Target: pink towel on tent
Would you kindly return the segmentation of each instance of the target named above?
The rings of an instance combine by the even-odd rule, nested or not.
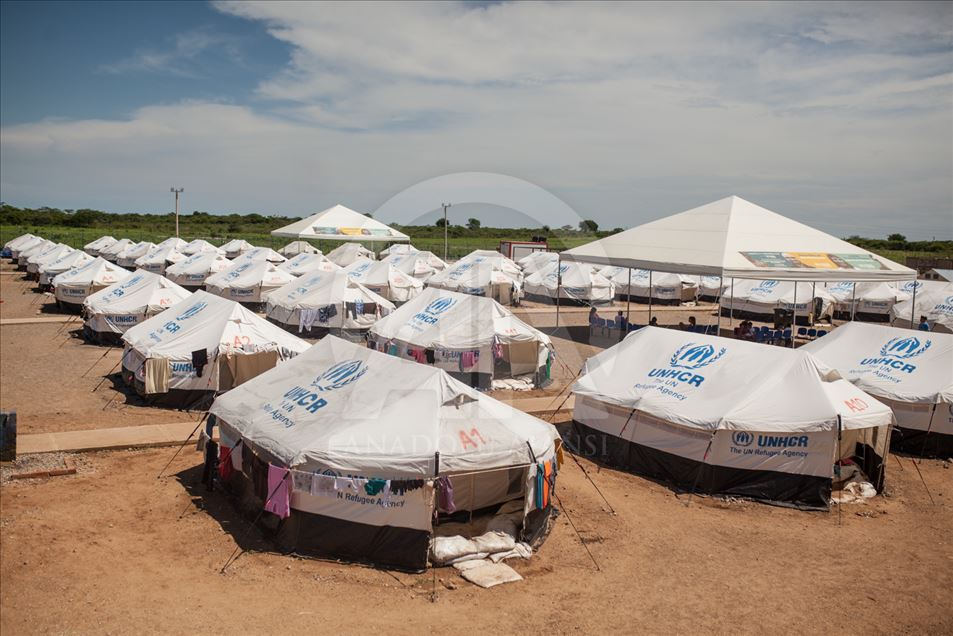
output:
[[[290,515],[290,481],[289,477],[290,473],[288,469],[269,464],[267,477],[268,499],[265,503],[265,510],[273,513],[283,519]]]

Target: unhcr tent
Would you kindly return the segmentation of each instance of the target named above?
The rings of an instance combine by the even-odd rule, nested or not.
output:
[[[492,388],[494,379],[519,378],[531,385],[543,385],[549,382],[553,348],[547,336],[514,316],[511,312],[492,299],[452,292],[435,288],[428,288],[418,296],[375,324],[368,335],[368,345],[383,352],[435,366],[448,372],[454,377],[476,387]]]
[[[51,282],[54,288],[54,294],[59,307],[78,313],[82,310],[82,304],[86,297],[117,282],[131,273],[127,270],[107,261],[102,257],[98,257],[85,264],[62,273],[54,277]]]
[[[359,259],[344,269],[350,278],[360,283],[375,293],[395,303],[403,303],[417,296],[423,290],[423,283],[419,280],[405,274],[387,262]]]
[[[130,247],[136,245],[136,242],[129,239],[123,238],[103,249],[99,250],[99,256],[111,262],[115,263],[121,253]]]
[[[186,259],[167,267],[165,271],[166,278],[192,291],[201,288],[209,276],[226,270],[233,266],[233,262],[216,252],[197,252]]]
[[[186,260],[188,257],[180,252],[174,245],[164,245],[159,244],[145,255],[137,259],[134,264],[139,268],[153,273],[164,274],[167,266]]]
[[[554,262],[527,276],[523,283],[524,293],[542,297],[555,299],[558,295],[560,299],[567,299],[589,304],[612,303],[616,289],[614,283],[602,275],[590,264],[570,262],[562,263]]]
[[[514,262],[499,253],[485,250],[477,250],[428,279],[427,284],[430,286],[462,293],[492,298],[505,305],[518,301],[522,286],[522,272]]]
[[[286,261],[278,266],[281,270],[288,272],[294,276],[301,276],[308,273],[323,271],[324,272],[330,272],[342,269],[337,265],[329,260],[321,253],[310,253],[302,252],[290,258]]]
[[[44,250],[33,254],[27,258],[26,267],[28,274],[28,278],[35,279],[39,279],[39,270],[42,265],[49,264],[74,251],[74,248],[62,243],[57,243]]]
[[[119,266],[127,268],[134,268],[136,260],[148,254],[151,250],[155,248],[156,244],[147,241],[143,241],[127,248],[117,255],[116,262]]]
[[[573,435],[577,450],[595,454],[602,460],[697,492],[748,497],[801,506],[827,507],[830,497],[836,462],[848,459],[860,467],[877,489],[881,489],[893,415],[889,408],[843,379],[807,352],[647,326],[629,335],[622,342],[587,360],[582,376],[571,386],[576,398],[573,417]]]
[[[24,246],[28,245],[32,242],[39,240],[39,237],[29,233],[27,233],[14,238],[4,244],[2,252],[2,256],[6,258],[13,258],[13,254],[14,250],[19,250]]]
[[[822,317],[831,316],[835,300],[822,285],[801,284],[795,290],[795,283],[791,281],[759,280],[742,280],[736,279],[727,285],[722,295],[721,311],[723,315],[770,322],[774,319],[775,308],[795,311],[798,318],[806,318],[808,314],[812,314],[815,321]]]
[[[321,251],[306,241],[294,241],[277,250],[279,253],[289,259],[300,254],[321,254]]]
[[[864,283],[841,282],[825,284],[825,291],[835,299],[834,314],[836,318],[887,322],[890,318],[890,310],[897,302],[901,302],[910,298],[910,294],[899,289],[894,285],[886,283]]]
[[[892,325],[899,327],[916,327],[921,316],[925,316],[932,331],[944,333],[953,333],[953,284],[946,290],[929,291],[917,294],[916,298],[896,304],[891,309]]]
[[[372,218],[341,205],[336,205],[325,210],[288,225],[272,231],[272,236],[316,240],[350,240],[404,242],[409,240],[408,236]],[[343,266],[350,263],[337,263]]]
[[[396,243],[380,251],[381,258],[384,258],[395,255],[405,255],[415,253],[419,251],[416,247],[407,243]]]
[[[293,275],[280,269],[275,265],[265,260],[246,260],[235,264],[227,270],[209,276],[205,283],[206,290],[210,293],[239,302],[250,303],[262,303],[267,298],[268,294],[295,279]]]
[[[517,541],[534,543],[544,537],[552,509],[558,435],[552,426],[465,386],[439,370],[399,360],[330,336],[293,360],[217,398],[210,410],[220,427],[221,463],[228,462],[226,488],[277,515],[277,542],[285,549],[317,552],[415,570],[427,567],[432,544],[435,557],[443,556],[441,528],[480,527],[499,529],[471,542],[461,535],[450,542],[485,545],[485,553],[512,550]],[[463,524],[446,524],[458,518]]]
[[[232,239],[221,246],[220,249],[224,251],[227,258],[233,259],[242,254],[254,248],[252,244],[247,241],[240,239]]]
[[[927,292],[949,292],[953,293],[953,284],[945,281],[917,280],[911,280],[909,281],[898,282],[890,283],[893,287],[912,296],[915,289],[917,294]]]
[[[105,235],[97,239],[86,244],[83,249],[88,254],[95,257],[100,255],[100,251],[109,247],[118,241],[110,235]]]
[[[186,247],[188,243],[182,239],[177,237],[170,237],[156,244],[156,248],[162,248],[171,247],[177,251],[180,251]]]
[[[148,399],[179,406],[190,405],[216,392],[227,390],[306,350],[308,343],[272,325],[237,303],[198,290],[161,313],[127,330],[122,338],[125,344],[122,362],[122,374],[126,383]]]
[[[212,253],[224,256],[225,252],[207,241],[203,239],[195,239],[179,249],[185,255],[190,256],[201,253]]]
[[[367,329],[383,316],[394,310],[392,303],[353,280],[342,270],[331,272],[316,271],[306,274],[269,294],[266,304],[266,314],[269,320],[291,331],[301,333],[307,337],[320,337],[332,331],[336,332]]]
[[[893,409],[897,425],[893,437],[893,449],[918,454],[953,456],[953,334],[925,333],[885,326],[853,322],[834,329],[830,335],[807,344],[803,348],[859,388],[876,397]]]
[[[17,269],[23,271],[27,271],[27,262],[30,257],[40,254],[57,245],[57,243],[46,239],[41,238],[37,241],[33,241],[26,243],[20,250],[12,250],[13,259],[17,262]]]
[[[122,334],[132,327],[163,311],[188,297],[191,293],[160,275],[142,270],[138,270],[116,283],[89,296],[83,301],[84,325],[84,335],[90,341],[100,343],[119,344]]]
[[[277,252],[270,248],[258,247],[253,246],[235,258],[233,262],[238,263],[246,262],[265,261],[277,264],[285,262],[287,259]]]
[[[648,302],[650,295],[653,303],[665,305],[678,305],[683,302],[695,300],[697,296],[697,284],[690,276],[659,272],[650,272],[644,269],[632,269],[614,266],[608,266],[600,270],[600,274],[614,283],[617,294],[638,302]]]
[[[54,261],[41,264],[38,270],[39,278],[39,284],[41,288],[49,287],[54,277],[73,268],[81,267],[95,258],[80,250],[72,250]]]
[[[430,251],[416,251],[405,253],[392,253],[381,261],[388,263],[404,274],[425,282],[435,274],[446,269],[447,265],[444,261]]]
[[[376,258],[373,252],[358,243],[344,243],[333,250],[325,256],[330,260],[341,267],[345,267],[362,258],[372,260]]]

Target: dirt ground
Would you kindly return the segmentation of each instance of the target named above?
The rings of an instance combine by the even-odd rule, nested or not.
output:
[[[8,480],[11,471],[61,463],[62,456],[35,457],[5,469],[0,490],[0,627],[2,634],[53,633],[220,633],[315,630],[348,633],[378,629],[388,633],[641,632],[699,631],[709,633],[782,631],[786,633],[952,633],[953,621],[953,464],[895,456],[889,459],[886,496],[823,513],[679,494],[661,484],[581,460],[564,465],[556,490],[560,514],[548,539],[530,561],[508,561],[526,580],[486,590],[471,586],[451,567],[415,574],[278,554],[220,492],[208,493],[199,484],[201,456],[189,447],[178,455],[160,480],[156,477],[174,454],[174,448],[94,453],[73,457],[77,475],[28,480]],[[97,362],[104,350],[58,333],[59,324],[5,325],[0,332],[0,408],[18,408],[20,433],[184,421],[188,414],[122,403],[110,381],[91,391],[118,358],[116,350]],[[588,355],[611,343],[576,344],[561,330],[554,339],[561,363],[549,395],[557,394]],[[0,318],[36,316],[31,294],[21,295],[12,275],[0,275]],[[244,551],[224,573],[220,570],[237,547]]]

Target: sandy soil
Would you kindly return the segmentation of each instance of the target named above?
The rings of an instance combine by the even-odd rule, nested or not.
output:
[[[473,587],[449,567],[421,574],[398,573],[351,564],[281,555],[235,511],[227,498],[198,486],[201,457],[189,447],[177,457],[162,479],[156,479],[175,449],[90,453],[76,459],[77,475],[30,480],[7,480],[9,471],[61,463],[62,456],[34,458],[4,470],[0,485],[0,623],[1,633],[220,633],[316,630],[349,633],[377,629],[389,633],[564,632],[701,632],[870,633],[953,633],[953,466],[948,462],[890,458],[886,496],[826,513],[804,512],[754,503],[679,495],[664,485],[589,463],[567,461],[556,488],[561,513],[550,537],[531,561],[510,562],[526,580],[488,590]],[[104,351],[56,333],[60,325],[4,326],[0,335],[0,407],[19,409],[21,432],[182,421],[185,413],[131,405],[103,407],[116,393],[109,382],[90,392],[119,357],[113,351],[85,378],[79,377]],[[561,362],[550,396],[558,392],[599,345],[571,342],[561,330],[555,340]],[[5,274],[0,279],[0,317],[36,314]],[[224,574],[220,570],[237,546],[246,550]],[[437,598],[430,601],[435,578]]]

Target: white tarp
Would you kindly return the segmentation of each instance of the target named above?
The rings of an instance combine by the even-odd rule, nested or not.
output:
[[[344,243],[333,250],[326,255],[329,260],[342,267],[346,267],[355,261],[362,258],[373,260],[376,258],[373,252],[362,245],[358,243]]]
[[[230,258],[234,258],[249,250],[255,248],[252,244],[242,239],[232,239],[224,244],[220,247],[225,253],[226,257]]]
[[[918,289],[915,298],[894,305],[891,310],[892,324],[899,327],[917,326],[922,315],[926,317],[931,330],[946,333],[953,333],[953,284],[948,289],[922,292]]]
[[[157,246],[155,244],[147,241],[143,241],[127,248],[117,255],[116,263],[122,267],[130,268],[134,267],[137,259],[144,256]]]
[[[654,221],[563,252],[561,259],[685,274],[713,275],[725,278],[818,281],[877,281],[908,280],[916,278],[916,272],[847,242],[739,198],[733,196]]]
[[[236,263],[259,261],[266,261],[277,264],[285,262],[287,259],[283,256],[270,248],[258,247],[253,246],[243,252],[232,261]]]
[[[305,239],[343,240],[382,241],[409,241],[408,236],[370,217],[339,204],[325,210],[288,225],[272,231],[272,236],[291,237]],[[348,263],[337,263],[343,266]]]
[[[108,235],[105,235],[97,239],[86,244],[83,249],[91,256],[99,256],[100,251],[114,244],[118,240],[113,237]]]
[[[332,470],[344,474],[391,478],[428,478],[441,475],[527,465],[553,457],[558,434],[552,426],[474,390],[437,369],[408,362],[329,336],[296,358],[217,398],[209,411],[223,421],[222,432],[231,438],[240,436],[290,468],[313,471]],[[435,454],[439,452],[439,472],[435,464]]]
[[[87,296],[113,284],[132,273],[127,270],[107,261],[102,257],[96,257],[95,259],[81,266],[71,269],[56,276],[51,281],[56,299],[60,301],[80,305]]]
[[[116,262],[116,261],[121,253],[128,248],[134,246],[136,242],[126,238],[118,240],[107,247],[99,250],[99,256],[111,262]]]
[[[333,272],[316,271],[306,274],[270,294],[266,303],[266,315],[271,319],[286,325],[298,326],[300,331],[312,328],[343,329],[367,329],[382,316],[394,310],[393,304],[350,278],[341,269]]]
[[[375,293],[393,302],[405,302],[417,296],[423,290],[423,283],[419,280],[400,271],[387,262],[364,259],[359,259],[343,269],[351,279],[360,283]]]
[[[712,444],[707,463],[738,468],[776,471],[831,477],[839,419],[843,430],[890,426],[894,418],[889,408],[846,381],[807,352],[718,337],[650,327],[645,327],[587,361],[582,377],[571,386],[576,396],[573,419],[593,429],[701,462],[708,443]]]
[[[532,373],[545,364],[546,358],[552,347],[549,337],[517,318],[508,310],[492,299],[433,288],[427,288],[418,296],[375,324],[368,335],[383,349],[391,342],[397,344],[397,356],[411,360],[406,347],[435,350],[434,365],[449,371],[459,371],[460,356],[463,351],[479,351],[474,367],[466,371],[493,374],[495,369],[494,344],[522,345],[511,349],[514,355],[524,355],[526,360],[510,360],[511,364],[523,364],[522,373]]]
[[[295,276],[301,276],[308,273],[317,272],[331,272],[341,269],[338,265],[327,259],[324,255],[319,252],[313,253],[301,252],[285,261],[277,267],[282,270],[287,272]]]
[[[445,270],[448,264],[431,252],[415,250],[411,252],[391,252],[382,262],[388,263],[403,273],[425,282],[436,273]]]
[[[721,305],[724,310],[772,315],[775,308],[794,310],[799,316],[813,312],[815,298],[821,299],[821,310],[815,318],[830,315],[835,299],[821,284],[801,283],[793,281],[761,280],[737,280],[728,281],[723,292]]]
[[[180,252],[178,248],[173,244],[163,245],[160,243],[146,254],[137,259],[134,263],[137,267],[154,273],[163,274],[169,265],[181,262],[189,258]]]
[[[557,297],[557,285],[559,298],[576,300],[590,303],[611,302],[616,292],[615,284],[597,271],[593,265],[583,263],[571,262],[560,263],[556,262],[548,265],[527,276],[523,282],[525,293],[552,298]]]
[[[288,244],[278,250],[279,253],[289,259],[300,254],[322,254],[321,250],[315,247],[306,241],[297,240]]]
[[[120,281],[87,297],[83,303],[86,317],[85,325],[97,333],[123,333],[133,326],[163,311],[188,297],[190,292],[157,274],[142,270],[137,270]]]
[[[74,248],[62,243],[58,243],[38,253],[35,253],[27,258],[27,271],[32,274],[38,274],[41,266],[51,263],[75,251]]]
[[[220,371],[219,356],[254,355],[266,352],[277,352],[279,361],[288,359],[306,350],[310,345],[305,341],[264,320],[237,303],[200,290],[161,313],[127,330],[123,336],[124,344],[123,367],[134,374],[137,380],[145,382],[145,360],[157,358],[166,359],[171,363],[169,389],[212,391],[219,389]],[[192,351],[207,351],[208,364],[200,377],[192,364]]]
[[[240,302],[260,303],[264,301],[270,293],[295,279],[293,275],[280,269],[272,263],[265,260],[243,260],[232,265],[229,269],[210,276],[205,281],[206,290],[212,294]]]
[[[229,269],[234,263],[216,252],[197,252],[186,259],[167,267],[165,271],[166,277],[180,285],[188,287],[201,287],[209,276]]]
[[[836,283],[829,283],[825,285],[825,291],[835,299],[835,310],[844,313],[889,315],[893,305],[909,298],[910,294],[899,289],[897,285],[886,283],[856,283],[843,281]]]
[[[38,270],[39,276],[39,284],[42,286],[50,285],[54,277],[73,268],[81,267],[95,259],[85,252],[80,250],[74,250],[67,253],[54,261],[45,263],[40,265]]]
[[[205,240],[201,239],[195,239],[179,249],[183,254],[190,256],[201,253],[214,253],[224,256],[224,251]]]

